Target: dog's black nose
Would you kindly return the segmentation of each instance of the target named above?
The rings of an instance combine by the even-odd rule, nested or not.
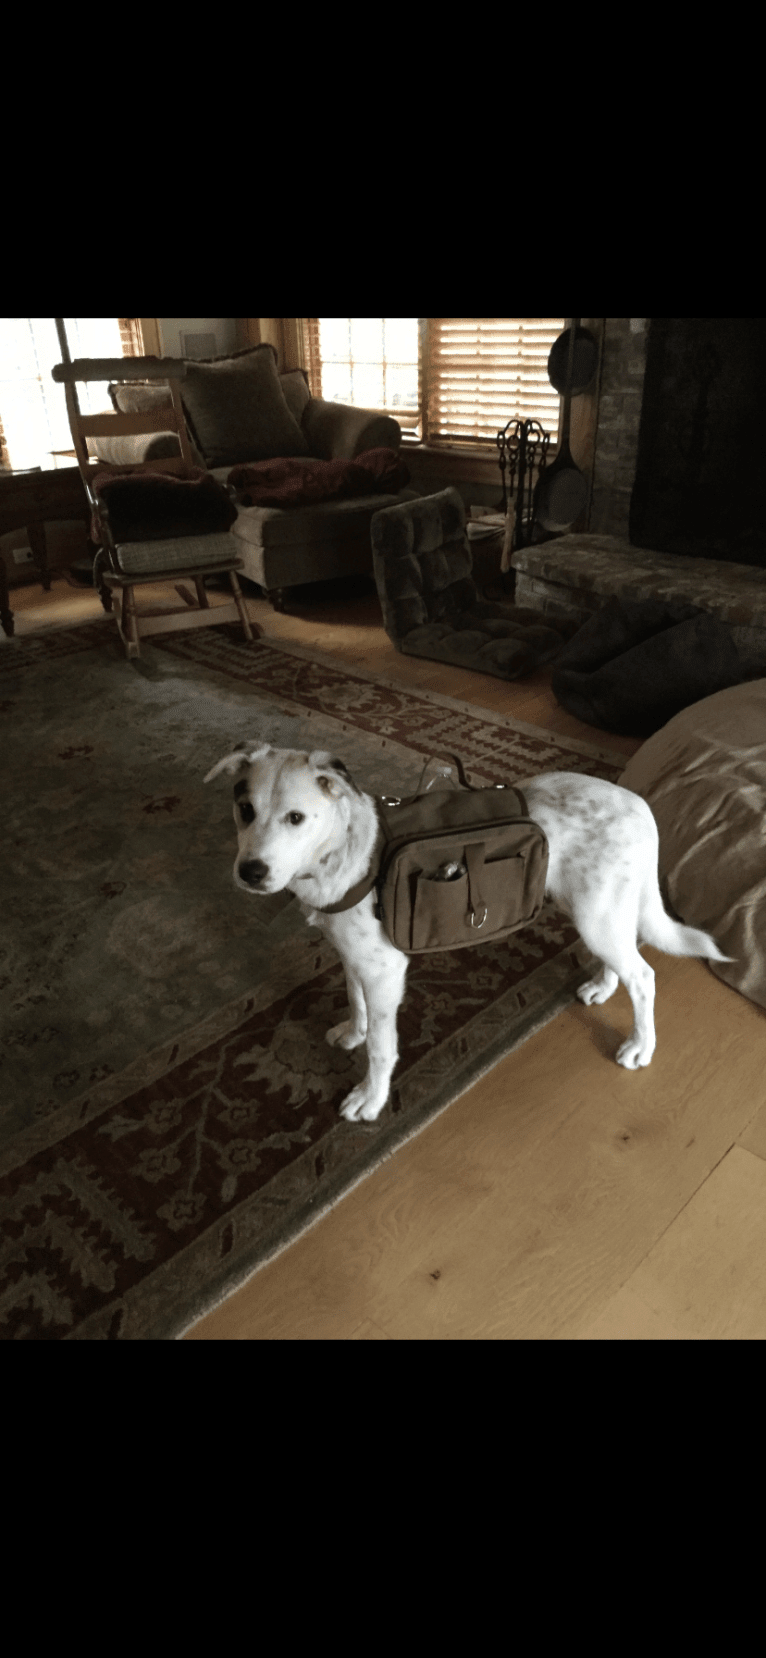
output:
[[[259,859],[242,862],[238,868],[238,873],[241,879],[249,886],[256,887],[269,873],[268,866]]]

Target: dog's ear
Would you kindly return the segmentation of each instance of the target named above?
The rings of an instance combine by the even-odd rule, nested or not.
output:
[[[230,775],[234,773],[243,771],[252,763],[270,752],[269,745],[253,741],[249,743],[243,743],[238,749],[227,755],[216,764],[207,774],[204,779],[205,784],[224,771]]]
[[[361,793],[342,760],[333,757],[329,751],[316,751],[309,756],[309,763],[318,773],[316,780],[321,787],[334,798],[350,790],[357,794]],[[329,771],[333,775],[326,775]]]

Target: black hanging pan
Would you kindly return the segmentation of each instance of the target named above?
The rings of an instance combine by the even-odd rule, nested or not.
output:
[[[534,501],[534,517],[544,529],[552,532],[566,530],[579,516],[588,501],[588,483],[572,459],[569,442],[572,378],[578,320],[574,318],[569,333],[569,346],[565,389],[561,444],[555,460],[541,475],[536,486]]]
[[[593,380],[598,364],[598,346],[592,332],[578,325],[576,332],[574,358],[571,380],[571,394],[575,396],[586,390]],[[549,379],[555,390],[562,396],[565,392],[571,329],[567,329],[556,340],[550,351],[547,368]]]

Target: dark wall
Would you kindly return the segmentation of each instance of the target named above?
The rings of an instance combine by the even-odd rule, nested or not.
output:
[[[629,518],[630,539],[634,544],[685,556],[701,556],[766,566],[766,318],[658,319],[650,319],[636,466]]]
[[[646,356],[648,318],[606,318],[604,322],[604,332],[599,400],[595,444],[593,487],[588,529],[594,533],[628,537],[630,504],[635,474]]]

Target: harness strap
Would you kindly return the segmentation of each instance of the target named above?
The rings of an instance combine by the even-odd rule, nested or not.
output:
[[[312,905],[318,913],[336,914],[344,912],[356,906],[374,887],[380,871],[381,856],[387,839],[377,799],[374,802],[378,819],[378,828],[369,866],[364,876],[350,888],[341,899],[332,904],[324,906]],[[478,882],[480,862],[479,852],[483,860],[483,845],[474,849],[469,872],[473,879],[471,885],[471,901],[474,914],[479,918],[483,907],[486,919],[486,909],[483,905],[478,890]],[[472,792],[478,792],[468,782],[460,757],[451,753],[444,756],[437,755],[432,758],[447,758],[455,765],[461,785]],[[520,803],[522,816],[529,818],[527,802],[523,792],[515,785],[509,786],[509,792],[514,793]],[[482,924],[480,919],[472,924]]]
[[[317,912],[332,914],[343,912],[354,907],[372,890],[379,872],[382,851],[386,839],[376,801],[375,805],[378,818],[378,826],[375,842],[372,850],[370,864],[364,876],[348,890],[342,899],[326,906],[312,906]]]

